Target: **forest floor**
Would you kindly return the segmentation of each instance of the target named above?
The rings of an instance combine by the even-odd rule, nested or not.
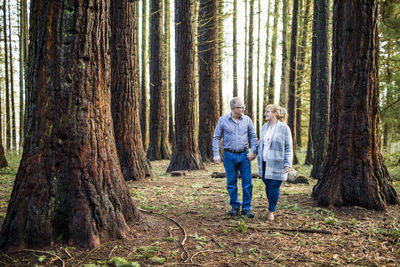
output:
[[[250,219],[240,216],[230,217],[226,214],[230,210],[225,178],[212,178],[211,174],[216,171],[223,172],[223,165],[206,164],[206,170],[187,172],[185,176],[172,177],[165,172],[170,161],[154,161],[152,165],[154,177],[150,179],[128,183],[133,198],[138,208],[142,210],[140,219],[131,225],[133,235],[128,239],[106,242],[91,251],[62,245],[34,250],[28,250],[7,254],[0,251],[0,266],[98,266],[266,266],[329,266],[334,265],[369,266],[400,266],[400,206],[389,206],[386,212],[372,211],[357,207],[347,207],[332,211],[317,206],[310,197],[315,181],[309,180],[309,184],[283,183],[275,222],[271,224],[266,220],[267,210],[267,201],[264,190],[264,185],[260,179],[254,179],[252,210],[256,216]],[[0,173],[0,225],[4,219],[16,171],[13,166]],[[299,172],[307,176],[311,167],[295,166]],[[255,161],[252,172],[256,172]]]

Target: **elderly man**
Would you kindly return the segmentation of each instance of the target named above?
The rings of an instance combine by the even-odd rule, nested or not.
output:
[[[241,214],[249,218],[255,217],[251,210],[252,190],[253,186],[252,184],[251,161],[256,157],[257,145],[257,139],[251,118],[244,115],[245,107],[242,100],[235,96],[230,102],[231,113],[220,118],[216,127],[213,138],[213,144],[214,162],[218,165],[221,161],[219,153],[220,139],[223,139],[222,147],[223,149],[223,159],[227,180],[227,188],[230,198],[230,204],[232,208],[228,215],[233,216],[238,215],[242,205],[242,210]],[[239,170],[242,178],[243,201],[241,205],[238,199],[238,190],[237,186],[238,172]],[[251,152],[248,151],[248,143],[250,139]]]

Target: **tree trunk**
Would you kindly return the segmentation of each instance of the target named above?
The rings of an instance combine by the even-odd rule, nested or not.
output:
[[[163,42],[163,10],[161,1],[155,0],[151,0],[151,6],[150,11],[151,17],[150,21],[151,27],[150,35],[151,41],[150,74],[150,108],[149,147],[147,153],[149,159],[152,160],[171,159],[171,149],[168,140],[168,125],[167,102],[166,71],[165,56]]]
[[[115,145],[110,104],[110,57],[108,53],[110,36],[109,17],[109,2],[104,0],[88,2],[77,1],[70,5],[56,1],[38,1],[32,1],[30,13],[31,19],[30,34],[28,85],[31,91],[27,117],[27,129],[22,158],[5,218],[0,235],[0,247],[9,250],[19,250],[26,247],[37,247],[49,246],[59,240],[71,245],[76,245],[90,248],[98,246],[104,241],[114,238],[125,238],[130,230],[127,223],[133,220],[138,214],[122,175]]]
[[[10,11],[11,10],[10,6],[10,2],[9,0],[8,5],[9,13],[8,11],[9,28],[8,26],[9,34],[9,40],[10,60],[10,90],[11,110],[11,124],[12,140],[11,138],[12,143],[11,144],[12,150],[16,151],[16,121],[15,114],[16,112],[15,107],[14,86],[14,74],[13,55],[12,38],[11,27],[12,27]]]
[[[175,0],[175,53],[176,63],[175,76],[176,80],[175,85],[175,142],[174,151],[167,172],[178,170],[193,170],[204,169],[198,147],[197,141],[195,137],[195,120],[194,116],[195,94],[195,46],[195,39],[194,10],[195,0]]]
[[[287,57],[288,59],[287,52],[287,34],[288,22],[287,18],[288,14],[288,0],[282,0],[283,4],[282,9],[282,64],[281,77],[280,96],[279,105],[282,107],[287,108],[287,96],[288,92],[287,85]]]
[[[2,103],[1,92],[2,90],[0,86],[0,169],[4,167],[8,166],[8,164],[5,156],[5,152],[4,150],[2,138],[3,138],[2,129],[2,108],[1,101]]]
[[[297,146],[300,147],[302,146],[301,137],[301,131],[302,125],[301,127],[302,105],[302,97],[303,95],[302,91],[302,87],[304,80],[305,58],[306,50],[308,49],[307,44],[307,40],[310,8],[311,4],[311,0],[306,0],[304,13],[302,12],[303,21],[302,19],[301,41],[298,50],[299,57],[297,67],[297,104],[296,123],[297,131],[296,129],[297,135]]]
[[[249,39],[248,68],[248,75],[247,80],[248,78],[247,95],[247,103],[245,102],[247,107],[246,108],[247,114],[253,121],[254,119],[254,110],[253,103],[254,105],[253,96],[254,98],[253,89],[253,59],[254,57],[253,52],[254,42],[253,44],[254,18],[254,0],[249,0],[250,1],[249,20],[250,18],[249,25],[249,29],[248,33],[249,35]]]
[[[258,14],[257,43],[257,79],[256,104],[256,130],[257,136],[259,136],[261,132],[261,124],[262,120],[260,117],[260,107],[261,103],[260,94],[260,45],[261,15],[261,0],[257,0],[258,8]]]
[[[148,124],[148,90],[147,83],[148,85],[147,70],[147,49],[148,49],[147,45],[148,41],[147,36],[147,27],[148,23],[147,6],[147,0],[142,0],[142,27],[141,58],[141,93],[140,118],[140,122],[142,138],[142,144],[144,149],[148,148],[149,140],[148,133],[149,129]]]
[[[297,136],[296,129],[297,131],[296,124],[297,108],[296,81],[296,77],[297,45],[297,40],[298,18],[298,0],[293,0],[293,13],[292,26],[291,41],[290,64],[289,82],[288,115],[288,125],[291,129],[293,141],[293,164],[297,164],[298,162],[296,151],[297,151]]]
[[[7,15],[6,0],[4,0],[3,3],[3,22],[4,44],[5,72],[5,87],[6,96],[5,100],[6,104],[6,143],[6,151],[10,151],[11,149],[11,129],[10,108],[10,96],[9,77],[9,73],[8,69],[9,65],[8,60],[8,46],[7,29],[8,31],[7,22]]]
[[[233,49],[233,97],[237,97],[238,95],[238,84],[237,65],[237,0],[233,0],[233,26],[233,45],[232,43]]]
[[[398,204],[399,200],[396,192],[392,185],[392,180],[384,164],[380,148],[379,123],[379,94],[378,27],[378,0],[366,0],[361,2],[355,1],[334,1],[333,28],[333,50],[331,106],[329,141],[327,154],[318,183],[314,186],[312,196],[322,206],[335,207],[357,205],[368,209],[385,210],[387,204]]]
[[[20,50],[20,81],[19,110],[19,150],[22,151],[23,142],[24,136],[23,128],[24,122],[24,95],[26,75],[26,65],[27,35],[27,0],[20,0],[20,5],[19,28]]]
[[[168,103],[168,140],[170,144],[174,143],[174,132],[173,109],[172,94],[171,67],[170,38],[171,38],[170,29],[170,0],[165,0],[164,9],[164,16],[165,20],[164,25],[164,42],[166,58],[166,62],[167,76],[166,74],[167,81]]]
[[[323,0],[314,0],[313,30],[312,45],[311,79],[310,98],[309,142],[306,163],[311,163],[313,166],[310,176],[316,179],[320,179],[320,174],[323,162],[326,156],[327,141],[329,121],[329,88],[330,84],[329,59],[329,3]]]
[[[122,172],[126,181],[131,180],[138,180],[151,175],[151,167],[142,145],[142,139],[140,127],[139,106],[140,85],[139,80],[138,51],[136,25],[136,4],[126,0],[121,0],[119,1],[111,1],[111,98],[111,102],[115,140]]]
[[[244,0],[245,4],[245,31],[244,33],[245,37],[244,48],[245,52],[244,61],[244,87],[243,91],[244,93],[243,100],[244,98],[244,102],[247,106],[248,100],[247,101],[248,93],[248,48],[248,4],[248,0]]]
[[[200,0],[199,17],[198,41],[199,71],[199,139],[199,146],[201,157],[204,162],[209,162],[213,160],[212,141],[214,130],[220,116],[219,81],[219,53],[218,14],[218,0]]]
[[[222,81],[223,73],[223,54],[224,32],[224,27],[223,29],[224,21],[224,11],[223,13],[224,5],[224,0],[218,0],[218,53],[218,70],[219,98],[219,113],[222,114],[224,113],[223,104],[223,79]]]
[[[265,53],[264,74],[263,103],[263,110],[262,114],[264,114],[267,105],[269,104],[273,104],[274,103],[270,103],[270,99],[268,97],[268,80],[269,60],[269,31],[270,25],[269,20],[270,22],[271,1],[268,1],[267,15],[266,30],[266,34]]]
[[[279,0],[275,0],[274,7],[274,16],[273,14],[274,19],[272,33],[271,53],[270,72],[270,76],[268,90],[268,98],[270,103],[274,103],[275,91],[275,70],[276,58],[277,40],[278,36],[277,35],[278,22],[279,10]]]

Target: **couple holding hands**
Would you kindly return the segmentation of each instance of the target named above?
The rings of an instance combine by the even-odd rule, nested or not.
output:
[[[245,107],[243,102],[239,97],[234,97],[230,102],[231,113],[220,118],[214,132],[213,143],[214,162],[218,164],[221,162],[219,151],[221,137],[223,140],[222,144],[223,152],[223,162],[227,179],[227,188],[230,198],[230,204],[232,208],[228,214],[232,216],[238,215],[242,206],[241,214],[249,218],[255,217],[251,210],[252,192],[253,187],[252,182],[251,161],[257,157],[258,161],[258,173],[265,185],[265,189],[269,204],[267,219],[273,222],[280,193],[280,187],[283,181],[287,180],[287,173],[291,170],[293,155],[291,130],[283,121],[287,113],[284,108],[274,104],[268,105],[265,112],[265,119],[267,123],[263,125],[260,138],[257,145],[257,138],[251,117],[244,115]],[[242,180],[243,201],[241,204],[238,199],[238,189],[237,185],[238,171],[240,172]],[[248,142],[252,151],[248,151]]]

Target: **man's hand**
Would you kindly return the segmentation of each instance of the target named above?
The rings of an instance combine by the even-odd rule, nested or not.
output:
[[[291,169],[291,167],[286,166],[285,169],[285,173],[288,173]]]
[[[215,164],[217,164],[221,163],[221,160],[219,156],[215,157],[214,156],[213,160]]]
[[[255,159],[257,155],[251,151],[247,154],[247,158],[251,161]]]

